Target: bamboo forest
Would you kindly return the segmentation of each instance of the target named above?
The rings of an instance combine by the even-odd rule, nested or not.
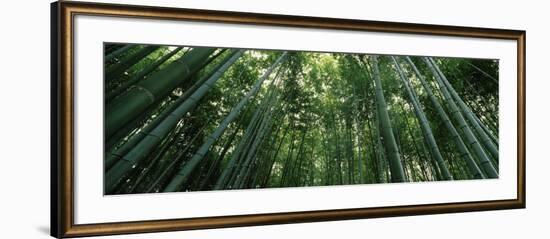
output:
[[[104,49],[104,193],[108,195],[123,194],[247,189],[437,181],[494,179],[499,177],[498,127],[499,61],[494,59],[468,59],[462,58],[271,50],[216,48],[105,43]]]

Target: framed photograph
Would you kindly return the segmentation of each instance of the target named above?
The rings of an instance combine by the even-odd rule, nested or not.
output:
[[[76,2],[56,2],[51,5],[52,69],[51,231],[54,238],[259,225],[521,208],[525,208],[525,31],[312,17]]]

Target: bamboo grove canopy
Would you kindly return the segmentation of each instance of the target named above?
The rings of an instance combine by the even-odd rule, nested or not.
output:
[[[105,153],[104,158],[105,194],[115,194],[338,185],[498,178],[498,60],[356,54],[180,47],[107,44],[105,48],[105,100]]]

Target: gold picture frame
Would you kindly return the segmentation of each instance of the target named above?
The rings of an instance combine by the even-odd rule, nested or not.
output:
[[[51,4],[52,38],[52,95],[51,104],[52,108],[51,193],[51,235],[55,237],[71,237],[199,229],[307,222],[417,215],[507,209],[525,208],[525,71],[526,31],[404,23],[280,15],[187,9],[76,2],[68,2],[60,1]],[[74,224],[74,154],[74,82],[73,75],[74,19],[75,15],[86,15],[143,19],[210,22],[241,24],[252,24],[262,26],[276,26],[329,29],[441,36],[452,36],[491,39],[503,39],[517,41],[517,187],[517,195],[515,199],[469,202],[415,205],[295,212],[197,218],[177,218],[161,220],[89,224]]]

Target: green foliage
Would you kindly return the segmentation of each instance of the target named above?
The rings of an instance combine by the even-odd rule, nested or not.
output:
[[[487,177],[487,171],[479,171],[486,163],[478,150],[484,151],[491,165],[498,169],[498,155],[491,155],[491,145],[498,147],[498,61],[492,60],[450,58],[432,58],[448,81],[447,89],[456,92],[457,97],[446,97],[430,66],[419,57],[410,58],[418,72],[414,70],[404,57],[377,56],[356,54],[303,52],[288,52],[285,60],[274,66],[282,51],[258,50],[247,50],[237,61],[221,73],[221,77],[211,85],[197,103],[168,128],[166,134],[125,174],[113,174],[117,183],[106,193],[111,194],[127,193],[311,186],[474,179]],[[170,114],[178,104],[185,104],[181,96],[196,91],[195,85],[205,85],[201,80],[208,76],[235,51],[216,49],[202,66],[184,81],[170,86],[170,91],[140,113],[133,124],[127,124],[126,133],[106,138],[106,155],[120,151],[119,156],[109,159],[115,163],[129,153],[120,150],[126,147],[133,150],[140,145],[129,143],[141,133],[160,116]],[[115,90],[119,87],[127,87],[130,78],[171,52],[175,47],[160,47],[125,71],[125,75],[106,85],[106,90]],[[145,76],[160,75],[195,48],[184,48]],[[109,67],[125,56],[134,54],[145,46],[126,47],[124,52],[104,64]],[[105,55],[110,55],[125,45],[106,45]],[[453,102],[459,109],[458,114],[468,120],[463,122],[453,116]],[[459,143],[478,139],[479,148]],[[379,84],[382,94],[377,94],[375,90]],[[256,93],[253,86],[258,84],[260,88]],[[117,89],[123,93],[129,89]],[[471,128],[469,134],[464,127]]]

